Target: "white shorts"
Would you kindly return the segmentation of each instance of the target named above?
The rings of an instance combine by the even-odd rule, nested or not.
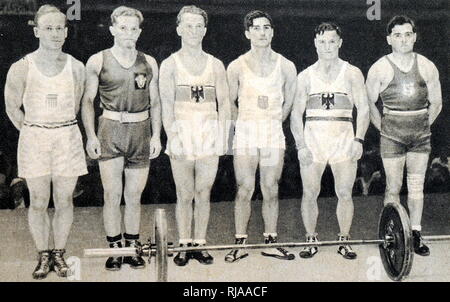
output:
[[[24,125],[20,131],[17,160],[18,160],[18,176],[24,178],[31,178],[49,175],[54,175],[66,177],[74,177],[87,174],[86,160],[80,131],[78,125],[74,125],[52,129]]]
[[[305,142],[313,157],[314,162],[331,164],[351,160],[351,152],[354,139],[354,132],[352,123],[347,121],[306,121],[304,130]]]
[[[176,114],[177,119],[175,121],[172,126],[177,133],[173,140],[168,140],[165,153],[169,155],[175,155],[180,156],[184,159],[189,160],[194,160],[204,158],[210,156],[217,156],[221,155],[217,145],[219,129],[218,127],[217,112],[191,112],[186,116],[185,114],[181,115],[180,113]]]
[[[235,127],[235,133],[233,141],[233,149],[286,149],[285,141],[285,137],[282,128],[282,124],[280,120],[241,120],[237,119]]]

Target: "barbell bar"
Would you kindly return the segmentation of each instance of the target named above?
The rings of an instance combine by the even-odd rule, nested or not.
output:
[[[162,282],[167,281],[168,269],[168,257],[170,253],[219,250],[242,249],[263,249],[285,247],[332,246],[341,245],[342,241],[297,242],[249,244],[238,245],[234,244],[226,245],[218,245],[190,247],[171,247],[167,241],[167,222],[164,208],[155,210],[154,228],[155,244],[150,241],[137,248],[125,248],[85,249],[83,254],[87,257],[141,256],[148,257],[156,256],[156,275],[157,281]],[[347,240],[344,244],[355,245],[378,245],[382,262],[387,274],[392,280],[400,281],[408,277],[412,266],[414,252],[413,251],[412,233],[409,218],[406,211],[400,204],[394,203],[390,203],[385,206],[380,215],[378,227],[379,239]],[[450,241],[450,235],[433,235],[431,236],[422,236],[425,242]]]

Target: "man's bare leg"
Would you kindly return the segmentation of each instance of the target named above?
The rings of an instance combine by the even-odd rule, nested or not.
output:
[[[236,155],[234,157],[234,167],[237,186],[237,194],[235,200],[235,209],[234,207],[235,221],[236,235],[247,235],[247,227],[251,212],[251,198],[254,192],[255,186],[255,175],[258,164],[258,155]]]
[[[149,167],[144,168],[125,168],[125,180],[124,195],[125,203],[124,220],[125,230],[127,234],[139,234],[140,229],[141,209],[141,197],[146,185],[149,173]]]
[[[306,232],[306,242],[313,242],[317,240],[316,235],[316,225],[319,211],[318,210],[317,199],[320,193],[321,185],[321,179],[327,163],[312,162],[310,165],[303,165],[300,162],[300,172],[302,180],[302,189],[303,191],[301,205],[301,210],[302,218]],[[301,258],[312,258],[318,251],[318,247],[305,247],[299,254]]]
[[[121,215],[120,206],[123,188],[122,177],[124,169],[124,158],[121,157],[116,158],[104,161],[99,161],[100,174],[104,191],[104,204],[103,209],[104,225],[107,236],[112,237],[121,234]]]
[[[120,204],[121,202],[123,186],[122,177],[124,166],[124,158],[121,157],[116,158],[104,161],[99,161],[100,174],[104,191],[104,202],[103,211],[104,225],[108,243],[111,248],[118,248],[122,247],[121,218]],[[122,263],[122,257],[109,257],[104,265],[107,270],[115,271],[120,270]]]
[[[141,196],[147,182],[149,171],[149,167],[143,168],[125,168],[124,172],[125,174],[125,181],[124,194],[125,204],[124,219],[125,231],[124,238],[126,247],[133,247],[138,248],[140,245],[139,237],[141,213]],[[145,267],[145,262],[143,258],[139,256],[127,256],[123,258],[123,263],[129,264],[131,268],[138,269]]]
[[[349,234],[353,218],[354,208],[352,197],[352,191],[356,176],[357,166],[357,162],[349,160],[350,161],[341,162],[330,165],[333,173],[335,185],[335,190],[338,200],[337,208],[336,212],[340,230],[338,240],[343,241],[349,240]],[[338,247],[338,253],[342,255],[346,259],[354,259],[358,256],[349,245],[343,244]]]
[[[255,175],[259,159],[257,150],[235,150],[234,159],[234,168],[237,185],[237,191],[234,208],[235,230],[236,230],[235,237],[235,244],[245,244],[247,239],[247,228],[251,213],[251,198],[253,194],[255,186]],[[244,258],[248,256],[248,253],[244,250],[235,249],[226,254],[225,259],[226,262],[231,263]]]
[[[354,207],[352,197],[352,191],[356,176],[357,166],[357,161],[346,161],[344,162],[337,163],[330,165],[333,173],[335,185],[335,191],[338,198],[337,210],[336,211],[338,221],[340,229],[340,236],[348,237],[350,230],[353,218],[354,211]]]
[[[402,187],[403,181],[404,169],[406,156],[402,156],[398,157],[382,158],[384,168],[386,177],[386,187],[385,191],[384,204],[395,202],[399,203],[400,199],[399,195]]]
[[[71,177],[53,176],[52,180],[53,184],[53,197],[55,208],[55,213],[52,224],[53,228],[55,248],[52,252],[52,256],[54,267],[54,269],[58,276],[62,277],[66,277],[69,270],[68,266],[64,259],[65,247],[71,228],[73,221],[73,194],[77,181],[78,177]]]
[[[219,159],[218,156],[213,156],[196,160],[195,167],[195,195],[194,218],[194,241],[193,239],[194,246],[205,245],[206,243],[206,236],[210,210],[210,194],[217,172]],[[206,251],[192,252],[190,256],[203,264],[213,264],[213,257]]]
[[[421,256],[427,256],[431,253],[429,249],[422,241],[421,231],[422,231],[421,221],[423,209],[424,199],[423,188],[424,190],[424,181],[428,163],[429,153],[424,153],[408,152],[406,156],[407,175],[408,197],[408,205],[413,237],[414,251]]]
[[[49,242],[50,221],[47,210],[50,197],[50,193],[51,175],[26,179],[28,188],[30,193],[30,206],[28,212],[28,221],[30,230],[37,249],[39,253],[38,264],[32,274],[34,279],[42,279],[47,276],[51,268],[51,254],[49,250]]]
[[[214,183],[217,173],[219,158],[216,156],[212,156],[207,158],[196,160],[195,167],[195,196],[194,219],[194,243],[203,244],[206,237],[210,211],[210,199],[211,189]]]
[[[191,231],[193,212],[194,186],[194,161],[171,159],[171,166],[176,188],[177,198],[176,211],[176,216],[179,238],[181,244],[186,244],[192,241]]]
[[[53,197],[55,208],[55,214],[53,218],[52,224],[54,236],[54,241],[55,249],[64,249],[70,232],[73,221],[73,194],[77,181],[78,177],[71,177],[53,176],[52,180],[53,184]]]
[[[260,150],[260,185],[263,197],[262,212],[265,227],[264,229],[264,233],[271,234],[277,234],[278,207],[279,205],[278,194],[278,183],[282,172],[284,161],[284,150],[280,149],[266,149],[264,150]],[[268,156],[274,157],[273,165],[263,165],[261,158]]]
[[[259,163],[260,169],[260,185],[263,196],[262,213],[265,227],[263,235],[265,243],[275,243],[278,241],[277,234],[277,224],[279,211],[278,188],[279,178],[280,180],[284,162],[284,149],[260,149],[260,159]],[[267,249],[261,252],[262,256],[274,257],[283,260],[291,260],[296,259],[294,255],[289,253],[285,248],[276,248],[274,249]]]
[[[28,212],[28,220],[29,228],[38,251],[49,250],[49,241],[50,219],[47,211],[50,195],[51,175],[26,179],[27,184],[30,194],[30,206]]]
[[[421,231],[421,219],[423,210],[424,196],[423,192],[424,186],[424,181],[427,168],[428,164],[429,154],[427,153],[418,153],[408,152],[406,156],[407,177],[408,195],[408,206],[409,210],[412,229],[415,230]]]
[[[322,175],[327,164],[323,163],[314,162],[308,165],[300,165],[300,172],[302,180],[302,190],[303,190],[301,206],[302,219],[305,227],[307,236],[315,236],[316,224],[317,224],[318,210],[317,199],[320,193],[321,187],[321,183]]]

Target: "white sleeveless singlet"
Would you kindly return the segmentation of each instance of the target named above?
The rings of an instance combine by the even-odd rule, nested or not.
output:
[[[245,54],[238,58],[240,68],[238,98],[238,115],[236,123],[233,149],[261,148],[280,149],[285,149],[285,139],[282,128],[282,106],[284,102],[283,85],[283,77],[281,67],[282,56],[277,53],[277,60],[274,68],[270,74],[264,78],[257,75],[250,69],[245,60]]]

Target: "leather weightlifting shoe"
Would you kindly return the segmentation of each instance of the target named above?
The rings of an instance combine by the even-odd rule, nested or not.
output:
[[[191,251],[193,252],[189,252],[190,256],[191,259],[195,259],[201,263],[201,264],[208,265],[213,264],[214,258],[206,251]],[[203,245],[195,244],[192,246],[197,247],[201,246]]]
[[[318,254],[318,247],[316,246],[306,246],[300,251],[299,256],[302,258],[312,258],[317,252]],[[317,242],[318,240],[316,236],[307,236],[306,241],[306,242],[310,243],[311,242]]]
[[[121,257],[109,257],[106,262],[105,265],[105,269],[111,271],[117,271],[121,269],[123,258]],[[119,241],[118,241],[110,244],[110,248],[121,248],[122,246],[121,242]]]
[[[226,254],[225,259],[226,262],[228,263],[232,263],[244,258],[248,257],[249,255],[245,249],[234,249],[232,250]],[[236,238],[235,240],[235,244],[237,245],[242,244],[240,245],[245,245],[247,240],[246,238]]]
[[[64,250],[66,249],[53,249],[51,255],[53,263],[53,269],[59,277],[66,277],[68,276],[69,268],[63,256],[66,251]]]
[[[357,254],[353,251],[350,245],[340,245],[337,252],[345,258],[345,259],[352,260],[357,258]],[[344,242],[349,240],[349,236],[339,236],[338,239],[338,241],[342,241]]]
[[[189,261],[190,257],[190,253],[186,252],[179,252],[174,258],[173,260],[176,265],[179,266],[185,266]],[[192,246],[191,243],[188,243],[187,246],[188,247]],[[178,245],[181,247],[182,247],[186,246],[183,244]]]
[[[428,247],[423,243],[423,240],[420,231],[414,230],[412,232],[414,252],[419,255],[422,256],[428,256],[430,255],[430,251]]]
[[[145,263],[144,259],[140,256],[136,255],[137,256],[124,256],[123,258],[123,262],[124,264],[128,264],[131,268],[136,269],[141,269],[145,267]],[[141,244],[139,241],[135,240],[126,240],[125,243],[125,247],[141,248]]]
[[[268,257],[271,257],[282,260],[291,260],[295,259],[295,255],[290,253],[285,249],[280,247],[276,248],[273,248],[265,250],[261,252],[261,255]],[[265,244],[277,243],[277,238],[269,235],[269,236],[265,238]]]
[[[38,280],[46,278],[49,272],[51,271],[52,267],[51,251],[49,250],[44,250],[39,252],[38,259],[38,264],[32,274],[33,278]]]

